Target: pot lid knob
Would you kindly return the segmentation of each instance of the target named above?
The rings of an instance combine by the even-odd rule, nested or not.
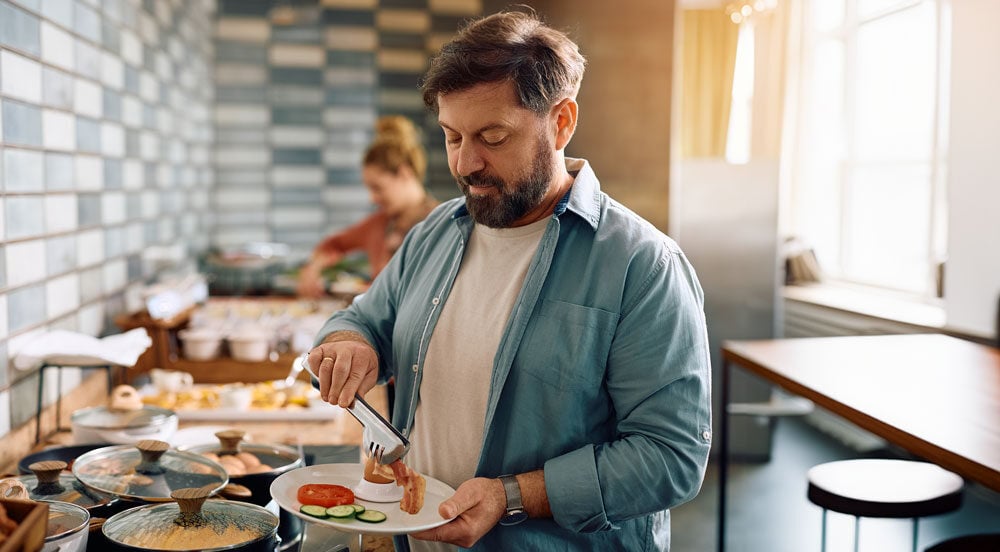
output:
[[[210,489],[203,487],[191,488],[178,489],[171,492],[170,496],[177,501],[180,510],[182,514],[198,514],[205,500],[209,497],[211,493]]]
[[[160,457],[168,450],[170,446],[167,442],[156,440],[141,440],[136,444],[136,448],[140,451],[141,461],[139,465],[135,468],[136,472],[147,475],[163,474],[166,470],[159,462]]]
[[[68,464],[60,460],[37,461],[28,466],[29,470],[35,475],[40,483],[53,483],[58,481],[60,473],[67,468]]]
[[[220,441],[221,446],[220,450],[220,454],[235,454],[239,452],[239,446],[245,435],[245,431],[237,429],[222,430],[214,434]]]

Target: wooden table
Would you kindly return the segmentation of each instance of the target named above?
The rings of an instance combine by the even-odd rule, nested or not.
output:
[[[786,339],[746,341],[727,341],[723,343],[722,405],[729,405],[731,365],[736,365],[795,394],[799,395],[925,460],[929,461],[1000,493],[1000,350],[940,334],[899,335]],[[729,420],[724,410],[721,421],[722,440],[719,463],[718,551],[725,550],[726,485],[729,457]]]

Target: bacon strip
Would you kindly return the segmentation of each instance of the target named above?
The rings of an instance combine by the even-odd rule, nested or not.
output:
[[[424,477],[407,466],[400,460],[396,460],[390,466],[395,476],[396,484],[403,487],[404,493],[402,500],[400,502],[400,509],[410,514],[417,514],[423,507],[426,485],[426,481]]]

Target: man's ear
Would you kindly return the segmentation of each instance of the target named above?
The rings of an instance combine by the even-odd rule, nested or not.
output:
[[[555,150],[560,150],[564,149],[571,139],[575,131],[577,121],[578,105],[576,101],[572,98],[565,98],[553,107],[553,112],[556,126],[555,145]]]

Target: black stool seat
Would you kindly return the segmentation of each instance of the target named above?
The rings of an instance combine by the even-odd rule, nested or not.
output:
[[[859,459],[824,463],[811,468],[808,473],[808,497],[810,501],[826,509],[861,517],[902,518],[914,518],[947,513],[958,509],[962,502],[963,479],[959,476],[930,463],[903,460],[881,459]]]
[[[854,551],[858,550],[861,517],[885,518],[912,518],[912,551],[916,552],[919,538],[919,518],[946,513],[956,510],[962,505],[963,481],[958,475],[926,462],[886,459],[858,459],[825,463],[812,467],[808,473],[808,499],[822,508],[821,552],[826,550],[826,519],[828,510],[855,516]]]
[[[1000,551],[1000,533],[994,533],[992,534],[985,534],[967,535],[946,540],[926,549],[926,552],[995,552]]]

